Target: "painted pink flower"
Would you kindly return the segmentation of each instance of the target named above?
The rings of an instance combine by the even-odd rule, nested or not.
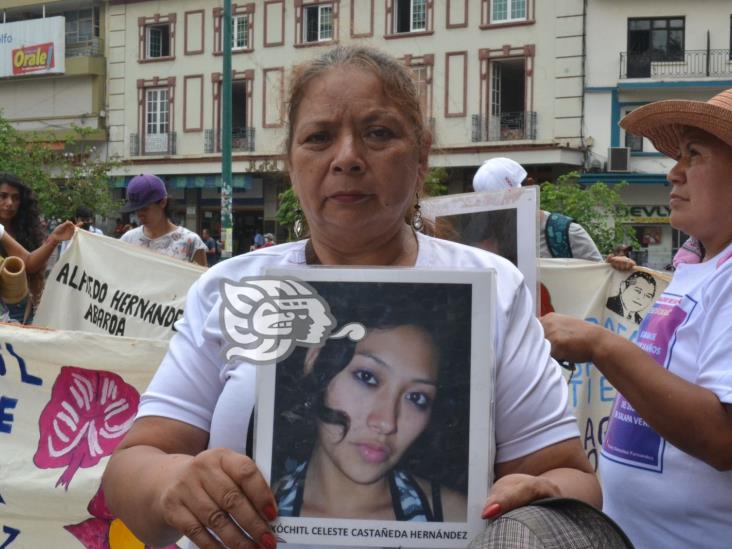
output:
[[[124,382],[119,375],[109,372],[65,366],[61,370],[53,386],[50,400],[42,412],[39,420],[40,436],[38,447],[34,457],[34,464],[41,469],[66,467],[55,486],[63,485],[66,490],[79,467],[89,468],[95,465],[104,457],[110,455],[134,421],[139,402],[139,394],[135,388]]]

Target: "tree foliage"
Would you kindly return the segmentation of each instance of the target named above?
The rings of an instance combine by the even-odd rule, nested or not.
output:
[[[610,254],[616,246],[622,244],[639,245],[631,225],[627,207],[619,194],[619,190],[627,186],[625,182],[610,186],[600,182],[585,187],[579,184],[579,172],[572,172],[558,178],[556,183],[546,182],[541,184],[540,203],[543,210],[561,213],[570,217],[585,228],[603,254]]]
[[[34,190],[38,198],[41,213],[48,218],[67,219],[73,217],[76,207],[85,206],[101,216],[115,213],[122,205],[112,197],[109,181],[109,171],[122,163],[115,159],[95,159],[96,147],[83,139],[91,130],[79,127],[73,127],[74,137],[64,141],[63,152],[51,148],[38,136],[29,136],[18,131],[4,118],[0,115],[0,171],[12,172]]]

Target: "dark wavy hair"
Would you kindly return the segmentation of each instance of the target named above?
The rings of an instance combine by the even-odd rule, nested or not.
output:
[[[463,492],[467,492],[468,443],[470,392],[470,335],[471,289],[469,285],[450,284],[365,283],[347,282],[332,283],[310,282],[328,302],[339,327],[352,322],[360,322],[369,330],[411,325],[420,329],[430,337],[438,354],[437,390],[428,426],[402,457],[398,467],[406,469],[413,474]],[[344,438],[350,426],[348,416],[342,411],[329,408],[324,404],[328,387],[335,376],[349,364],[354,355],[356,344],[347,339],[329,339],[316,358],[311,371],[307,375],[303,369],[307,350],[299,348],[288,359],[277,365],[272,480],[276,481],[295,465],[308,459],[316,442],[318,422],[340,425]]]
[[[45,236],[41,223],[40,215],[37,198],[33,190],[28,187],[23,181],[13,174],[6,172],[0,172],[0,184],[5,183],[14,187],[20,192],[20,203],[18,211],[7,228],[12,236],[29,251],[36,249],[43,243]]]

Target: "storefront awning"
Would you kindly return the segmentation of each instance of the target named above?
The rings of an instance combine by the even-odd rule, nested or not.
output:
[[[580,176],[579,183],[585,185],[590,185],[594,183],[601,182],[608,184],[616,184],[622,182],[626,182],[630,184],[667,184],[666,174],[629,173],[631,172],[605,172],[589,173],[584,173]]]
[[[221,175],[216,174],[194,175],[160,175],[170,189],[201,188],[219,188],[222,186]],[[252,186],[252,176],[248,174],[234,174],[232,177],[232,188],[240,190],[250,190]],[[109,179],[113,188],[126,188],[130,180],[133,176],[116,176]]]

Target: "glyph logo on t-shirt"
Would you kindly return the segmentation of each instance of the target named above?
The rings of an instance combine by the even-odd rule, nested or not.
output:
[[[366,336],[366,329],[359,322],[344,325],[335,335],[331,333],[336,324],[336,320],[331,313],[329,305],[312,286],[303,281],[290,278],[242,278],[239,282],[228,280],[221,281],[221,327],[227,343],[223,351],[227,361],[238,358],[257,364],[273,364],[290,356],[296,346],[313,347],[322,346],[328,338],[347,338],[358,342]]]

